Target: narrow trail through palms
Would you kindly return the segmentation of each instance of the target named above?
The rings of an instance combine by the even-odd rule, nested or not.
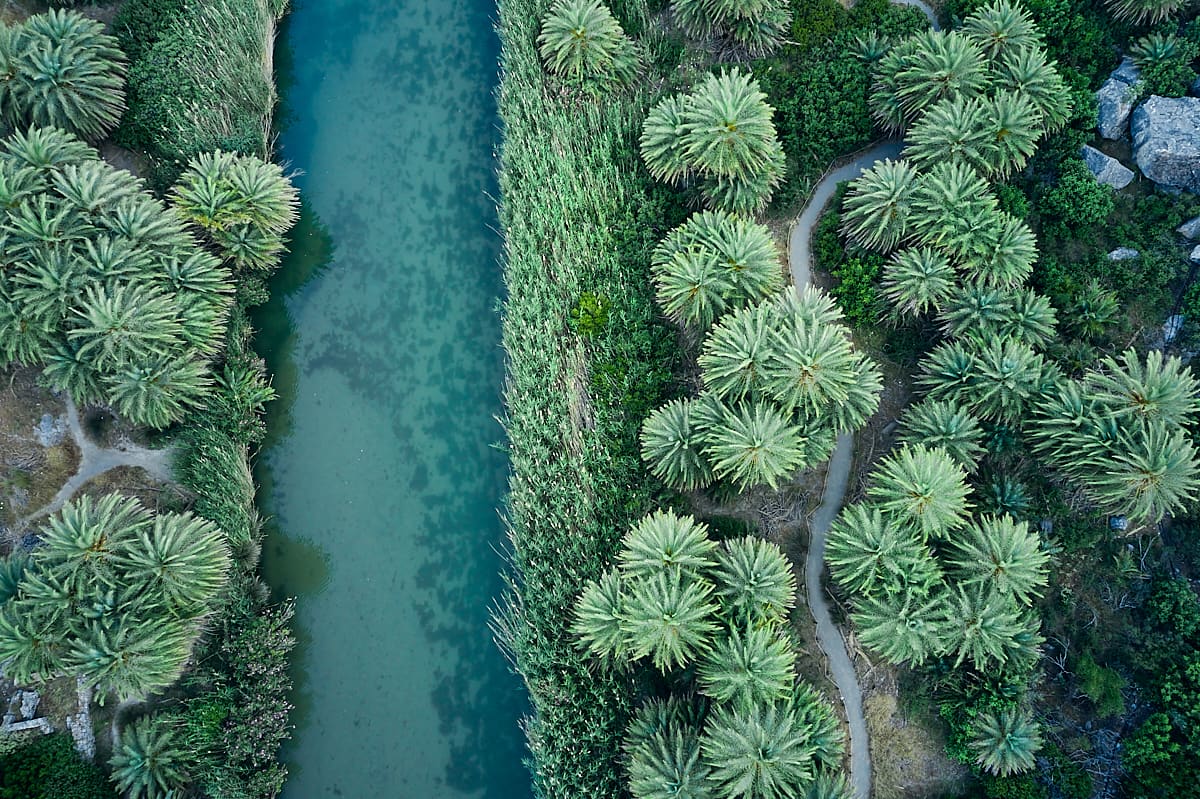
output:
[[[843,702],[850,733],[850,788],[861,799],[871,796],[871,767],[867,727],[862,705],[862,690],[841,633],[833,621],[828,600],[823,589],[824,556],[828,531],[840,510],[850,475],[854,440],[851,434],[838,435],[836,447],[829,461],[821,503],[809,519],[810,539],[804,571],[808,606],[816,624],[817,639]],[[789,262],[794,285],[799,288],[811,283],[812,271],[811,241],[813,230],[840,182],[857,178],[861,172],[886,158],[898,158],[903,146],[900,141],[887,141],[861,154],[848,163],[828,173],[815,188],[792,228],[789,239]],[[919,0],[892,0],[895,4],[915,6],[924,13],[934,29],[938,29],[936,16],[930,7]]]
[[[163,481],[173,480],[170,463],[174,451],[170,448],[154,450],[131,444],[126,444],[119,447],[102,447],[93,442],[83,431],[78,410],[72,399],[67,396],[66,401],[68,425],[72,437],[80,453],[80,462],[76,471],[63,485],[50,502],[17,522],[14,529],[20,530],[38,519],[55,513],[89,481],[110,470],[124,466],[141,468],[154,478]]]

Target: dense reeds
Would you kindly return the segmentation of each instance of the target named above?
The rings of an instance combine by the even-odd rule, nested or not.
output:
[[[594,669],[569,631],[573,601],[588,582],[597,579],[618,547],[623,530],[647,507],[651,485],[637,455],[636,434],[641,420],[658,401],[668,381],[671,338],[656,320],[648,274],[651,247],[672,215],[665,193],[652,188],[637,156],[637,139],[649,100],[634,90],[597,99],[578,97],[544,74],[536,49],[537,26],[548,5],[544,0],[504,0],[500,5],[503,76],[498,98],[505,136],[500,155],[501,220],[505,241],[507,290],[503,342],[509,356],[506,424],[512,468],[506,512],[512,545],[511,587],[496,620],[498,633],[529,689],[533,713],[527,724],[535,795],[546,797],[621,796],[620,748],[634,689],[620,673]]]

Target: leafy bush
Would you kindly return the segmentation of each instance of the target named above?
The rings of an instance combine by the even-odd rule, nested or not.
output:
[[[0,758],[0,799],[116,799],[117,795],[107,779],[102,769],[80,758],[69,735],[58,733],[39,737],[12,753]]]
[[[1057,181],[1039,197],[1037,206],[1043,221],[1052,234],[1070,237],[1084,237],[1086,231],[1105,221],[1115,208],[1114,192],[1111,187],[1098,183],[1084,162],[1079,157],[1061,163]]]
[[[867,326],[873,324],[877,317],[877,286],[884,259],[876,253],[861,251],[850,255],[835,268],[832,274],[838,281],[831,291],[850,323],[855,326]]]
[[[1124,685],[1124,680],[1114,669],[1099,665],[1089,653],[1084,653],[1076,665],[1076,672],[1080,682],[1079,690],[1094,703],[1098,717],[1104,718],[1124,714],[1125,706],[1121,691]]]

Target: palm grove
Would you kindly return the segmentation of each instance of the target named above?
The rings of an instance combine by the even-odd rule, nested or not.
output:
[[[873,465],[859,500],[846,507],[832,529],[827,556],[834,583],[852,599],[852,623],[862,643],[891,662],[955,677],[988,698],[955,720],[969,758],[986,773],[1007,776],[1031,769],[1041,740],[1029,693],[1042,641],[1036,602],[1047,586],[1052,553],[1041,535],[1021,473],[1043,468],[1078,501],[1136,529],[1183,509],[1196,495],[1196,382],[1177,359],[1132,350],[1080,364],[1063,354],[1062,335],[1089,339],[1116,313],[1114,296],[1091,284],[1062,324],[1052,302],[1027,285],[1039,252],[1033,230],[999,200],[994,185],[1024,170],[1042,142],[1072,119],[1072,98],[1027,11],[1002,0],[968,14],[953,32],[924,32],[895,42],[867,36],[858,49],[874,74],[869,106],[879,129],[904,139],[902,158],[880,162],[851,185],[840,213],[846,247],[885,257],[879,288],[883,321],[935,331],[937,343],[917,366],[918,401],[901,416],[897,447]],[[817,289],[785,290],[771,234],[753,220],[784,180],[784,160],[766,99],[753,79],[738,68],[716,67],[690,87],[650,102],[637,141],[647,173],[701,208],[657,242],[647,265],[658,307],[696,347],[697,379],[689,391],[652,411],[640,429],[641,456],[654,477],[674,492],[709,491],[718,498],[763,486],[774,488],[827,459],[838,434],[858,431],[877,410],[881,373],[854,345],[836,304]],[[783,622],[794,588],[783,553],[756,539],[713,541],[702,523],[660,511],[633,522],[610,568],[584,584],[571,628],[576,641],[617,684],[633,675],[659,675],[625,728],[621,755],[627,787],[634,796],[838,796],[840,750],[823,703],[789,671],[795,655]],[[579,96],[636,91],[647,53],[601,3],[560,1],[544,16],[537,41],[543,67]],[[767,53],[783,41],[788,15],[774,4],[683,3],[671,7],[678,29],[737,59]],[[1114,13],[1131,18],[1159,15],[1158,5],[1114,4]]]
[[[271,393],[241,340],[226,338],[231,318],[243,314],[238,293],[245,282],[267,274],[276,266],[297,213],[297,194],[279,167],[256,156],[215,151],[191,159],[165,201],[148,191],[140,179],[101,160],[94,146],[114,130],[125,108],[126,57],[102,24],[73,11],[55,10],[0,28],[3,80],[0,109],[6,133],[0,151],[0,363],[41,367],[44,383],[82,405],[106,404],[134,424],[162,430],[221,406],[228,425],[255,414]],[[247,590],[257,558],[253,511],[215,512],[226,501],[205,493],[193,511],[153,513],[135,500],[111,494],[71,501],[37,530],[38,545],[0,559],[0,667],[21,685],[75,674],[103,700],[145,700],[173,686],[227,609]],[[129,725],[114,745],[112,777],[119,789],[139,798],[172,795],[190,784],[217,791],[210,777],[233,791],[236,782],[198,738],[185,748],[180,716],[151,714]],[[202,425],[190,420],[182,429],[191,480],[211,466],[221,473],[221,490],[234,505],[246,470]],[[276,767],[256,759],[265,786],[281,780]],[[278,633],[281,624],[264,618],[263,625]]]

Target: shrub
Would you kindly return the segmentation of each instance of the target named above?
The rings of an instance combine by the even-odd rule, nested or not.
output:
[[[37,738],[14,752],[0,758],[0,799],[117,799],[117,795],[109,783],[102,769],[80,758],[69,735],[59,733]]]
[[[1098,182],[1081,159],[1075,158],[1061,163],[1058,178],[1054,185],[1039,198],[1038,209],[1045,223],[1057,235],[1068,237],[1082,237],[1082,231],[1092,228],[1106,220],[1113,211],[1115,203],[1113,189]]]
[[[1098,717],[1104,718],[1124,714],[1125,708],[1121,691],[1125,681],[1114,669],[1099,665],[1089,653],[1084,653],[1075,667],[1080,683],[1080,691],[1095,704]]]
[[[859,252],[849,256],[833,270],[832,274],[838,281],[831,291],[850,323],[855,326],[867,326],[873,324],[877,317],[877,286],[884,259],[876,253]]]

